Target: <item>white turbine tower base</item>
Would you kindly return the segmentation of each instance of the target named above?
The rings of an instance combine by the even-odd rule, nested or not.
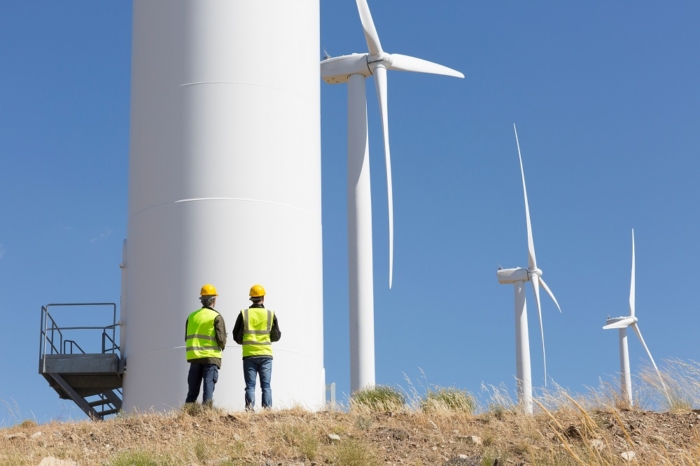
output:
[[[632,262],[630,288],[629,303],[630,315],[613,318],[608,318],[603,329],[618,329],[619,333],[620,368],[621,386],[621,395],[624,401],[633,407],[633,398],[627,332],[627,327],[632,327],[639,338],[657,374],[667,400],[671,401],[662,376],[642,336],[636,315],[636,308],[635,299],[636,290],[635,253],[634,230],[632,230]]]
[[[320,122],[320,83],[318,79],[318,51],[320,47],[320,0],[293,1],[283,0],[134,0],[133,21],[128,226],[124,265],[123,354],[127,362],[124,384],[124,410],[176,410],[186,399],[188,368],[185,351],[185,319],[201,306],[197,294],[204,283],[213,283],[218,289],[217,307],[231,330],[241,309],[249,305],[247,292],[254,283],[263,283],[268,293],[266,304],[275,311],[284,334],[274,346],[273,403],[276,408],[299,406],[320,410],[325,404],[325,378],[323,362],[323,315]],[[244,410],[244,386],[240,348],[229,337],[214,397],[214,405],[231,410]]]
[[[555,297],[542,278],[542,271],[537,267],[525,180],[524,172],[517,132],[514,124],[514,129],[520,164],[524,197],[528,240],[528,268],[499,269],[496,274],[500,284],[514,284],[515,294],[516,373],[519,402],[524,412],[529,414],[533,413],[532,388],[532,383],[528,327],[527,309],[524,284],[529,281],[532,283],[537,305],[542,341],[545,387],[547,383],[546,358],[539,289],[540,284],[553,300],[561,313],[561,309]]]
[[[389,227],[389,289],[393,280],[393,201],[389,139],[387,95],[387,70],[395,70],[437,74],[463,78],[461,73],[438,64],[400,54],[387,54],[383,50],[366,0],[356,0],[369,52],[324,59],[321,63],[322,78],[329,84],[348,83],[348,223],[350,350],[351,370],[351,392],[375,385],[372,230],[371,201],[365,79],[374,75],[382,122],[387,182]]]

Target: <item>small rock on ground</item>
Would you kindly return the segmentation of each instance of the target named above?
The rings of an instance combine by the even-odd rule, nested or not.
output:
[[[44,457],[38,466],[76,466],[77,464],[76,462],[68,460],[63,460],[52,457]]]
[[[580,439],[582,438],[582,434],[580,430],[577,426],[571,425],[564,431],[564,435],[569,438],[574,439]]]
[[[463,454],[456,457],[452,458],[443,464],[443,466],[481,466],[481,457],[477,456],[467,457],[469,456]]]
[[[605,445],[603,441],[599,439],[594,439],[590,441],[590,443],[591,447],[595,448],[597,451],[601,452],[605,447]]]
[[[475,435],[471,435],[471,436],[466,437],[466,440],[474,445],[482,445],[483,443],[483,441],[481,437]]]

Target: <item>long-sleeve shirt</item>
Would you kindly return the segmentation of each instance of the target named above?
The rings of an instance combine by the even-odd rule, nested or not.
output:
[[[243,343],[244,331],[244,326],[242,314],[243,313],[239,313],[233,330],[233,337],[235,342],[240,345]],[[272,327],[270,333],[270,338],[271,342],[275,342],[280,340],[281,336],[281,331],[278,322],[277,315],[274,315]],[[252,304],[249,308],[264,308],[264,304]]]
[[[225,348],[227,340],[227,333],[224,318],[219,314],[214,321],[214,325],[217,343],[223,352]],[[221,358],[198,358],[187,361],[191,363],[206,364],[216,364],[218,368],[221,368]],[[185,341],[187,341],[188,318],[185,325]],[[212,308],[207,308],[214,311],[218,313],[219,312]]]

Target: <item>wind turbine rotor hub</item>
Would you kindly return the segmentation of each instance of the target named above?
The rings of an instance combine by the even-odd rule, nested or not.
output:
[[[373,72],[376,67],[383,65],[387,69],[391,67],[392,63],[392,58],[390,54],[383,52],[377,55],[367,55],[367,63],[369,68]]]
[[[533,275],[537,275],[539,277],[541,277],[543,274],[542,270],[538,268],[534,268],[536,269],[528,269],[528,274],[531,278]]]

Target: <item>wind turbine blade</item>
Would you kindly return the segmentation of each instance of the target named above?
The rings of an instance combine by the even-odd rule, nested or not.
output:
[[[670,397],[666,386],[664,382],[661,374],[642,336],[641,332],[636,323],[635,322],[632,326],[640,340],[646,351],[652,364],[656,371],[664,391],[670,404]]]
[[[629,300],[630,310],[631,316],[635,316],[635,254],[634,235],[634,231],[632,228],[632,263],[631,276],[630,295]]]
[[[391,290],[393,279],[393,198],[392,177],[389,138],[388,116],[387,91],[387,71],[385,67],[381,65],[375,68],[374,77],[382,121],[382,125],[384,138],[384,147],[386,166],[389,222],[389,286]]]
[[[539,276],[533,273],[530,279],[532,283],[536,301],[539,319],[541,334],[544,365],[544,372],[545,388],[547,384],[546,357],[543,327],[542,313],[541,310],[541,303],[539,289]]]
[[[405,55],[397,54],[391,54],[391,65],[387,68],[390,70],[425,73],[442,75],[460,78],[464,78],[464,75],[460,72],[436,63]]]
[[[539,280],[542,286],[552,299],[559,310],[560,314],[562,311],[555,297],[545,282],[540,276]]]
[[[360,16],[361,22],[363,27],[368,48],[371,55],[377,55],[383,52],[379,38],[373,21],[369,7],[366,0],[356,0],[356,2]]]
[[[528,238],[528,267],[531,269],[536,269],[536,259],[530,217],[528,201],[526,189],[525,179],[523,166],[517,131],[515,124],[514,125],[514,129],[520,164],[523,187],[527,228]]]
[[[616,329],[625,328],[635,323],[635,318],[634,318],[630,316],[619,321],[607,325],[602,328],[605,329]]]

